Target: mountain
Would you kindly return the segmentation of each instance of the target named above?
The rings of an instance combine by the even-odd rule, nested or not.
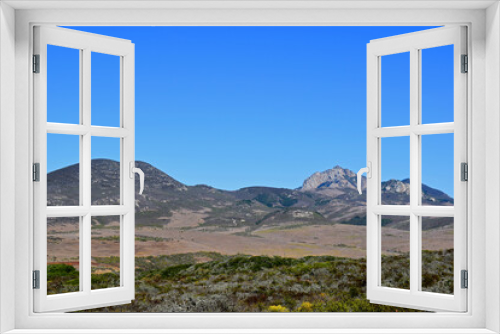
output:
[[[381,183],[381,186],[384,204],[401,204],[401,202],[409,203],[410,189],[410,179],[398,180],[392,179]],[[446,206],[453,205],[453,198],[441,191],[430,187],[422,183],[422,205],[442,205]]]
[[[241,227],[245,227],[248,232],[265,225],[335,224],[340,223],[356,225],[366,225],[366,194],[359,195],[356,189],[356,174],[352,171],[338,166],[322,172],[315,173],[306,179],[301,187],[297,189],[262,187],[248,187],[233,191],[220,190],[206,185],[188,186],[176,180],[157,168],[145,162],[136,162],[137,167],[141,168],[146,176],[144,192],[141,196],[136,192],[136,224],[140,226],[159,226],[171,223],[174,213],[182,212],[203,213],[202,226],[219,229]],[[118,162],[105,159],[96,159],[91,162],[92,184],[92,205],[119,205],[120,191],[119,187],[120,167]],[[79,205],[79,165],[73,165],[48,173],[47,205]],[[383,204],[407,204],[409,200],[409,180],[391,180],[381,183]],[[430,205],[453,205],[453,199],[440,191],[423,185],[423,203]],[[394,218],[386,218],[385,225],[393,224],[395,228],[408,229],[408,224]],[[446,223],[432,223],[432,229]],[[366,178],[363,178],[363,188],[366,188]],[[139,189],[137,178],[135,189]]]

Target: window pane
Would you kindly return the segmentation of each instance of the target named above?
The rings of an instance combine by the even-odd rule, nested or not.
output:
[[[92,279],[91,285],[92,289],[100,289],[120,286],[120,240],[121,216],[100,216],[98,217],[92,217],[92,226],[91,231]]]
[[[62,218],[47,218],[47,295],[79,291],[79,254],[80,252],[79,243],[80,233],[79,235],[80,217],[66,217]]]
[[[422,291],[450,294],[453,294],[454,282],[454,225],[454,219],[451,217],[421,217],[422,231]]]
[[[47,122],[79,124],[80,120],[80,50],[57,46],[47,45]]]
[[[92,205],[120,205],[121,184],[120,144],[120,138],[96,137],[92,137],[91,143],[92,147],[92,195]]]
[[[47,206],[76,206],[80,205],[79,181],[80,181],[79,167],[80,151],[80,137],[75,135],[53,134],[47,134]]]
[[[381,119],[383,127],[410,125],[410,52],[403,53],[381,56]]]
[[[381,286],[405,289],[410,289],[410,259],[409,255],[410,239],[410,234],[409,230],[410,218],[407,216],[380,216],[381,232],[381,252],[382,256],[381,263]]]
[[[425,124],[429,123],[454,122],[454,58],[453,60],[454,49],[453,45],[439,47],[421,50],[421,83],[422,123]]]
[[[95,52],[92,52],[91,59],[92,63],[91,68],[91,79],[92,83],[91,92],[91,125],[119,127],[120,123],[120,56],[109,55]]]
[[[440,205],[448,206],[453,205],[454,187],[454,134],[437,134],[433,135],[424,135],[421,137],[422,177],[422,205]]]
[[[390,137],[381,139],[381,198],[382,205],[409,205],[410,201],[410,181],[409,177],[410,171],[410,144],[409,137]]]

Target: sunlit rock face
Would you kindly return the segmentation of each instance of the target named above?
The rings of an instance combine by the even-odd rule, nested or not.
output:
[[[408,180],[398,181],[400,180],[391,179],[391,180],[384,182],[382,187],[382,191],[385,192],[391,192],[401,194],[405,194],[409,195],[410,193],[410,185]]]
[[[339,189],[337,188],[346,189],[351,189],[356,190],[356,174],[352,171],[348,169],[345,169],[337,165],[333,168],[322,172],[317,172],[312,175],[305,180],[301,189],[305,191],[309,190],[326,188]],[[363,187],[365,187],[366,180],[363,176]]]

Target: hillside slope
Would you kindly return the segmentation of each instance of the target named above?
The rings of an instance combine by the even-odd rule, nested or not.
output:
[[[306,179],[301,187],[297,189],[262,187],[248,187],[233,191],[220,190],[206,185],[188,186],[174,179],[162,171],[145,162],[136,162],[137,166],[143,170],[146,176],[145,189],[142,195],[136,194],[136,225],[143,226],[168,224],[174,212],[192,212],[203,213],[202,225],[223,227],[247,227],[249,232],[264,225],[295,224],[331,224],[340,223],[358,225],[365,225],[366,199],[365,194],[359,195],[356,189],[356,175],[353,171],[337,166],[332,169],[315,173]],[[105,159],[94,159],[92,163],[92,205],[119,205],[119,184],[120,166],[118,162]],[[51,172],[48,176],[48,205],[79,205],[79,165],[73,165]],[[384,204],[407,204],[409,200],[409,179],[404,180],[390,180],[382,183],[382,199]],[[423,203],[427,205],[453,205],[453,199],[440,191],[423,185]],[[386,225],[406,230],[408,225],[395,218]],[[450,222],[446,220],[442,223],[432,224],[433,228]],[[363,188],[366,188],[366,179],[363,177]],[[140,188],[136,179],[136,189]]]

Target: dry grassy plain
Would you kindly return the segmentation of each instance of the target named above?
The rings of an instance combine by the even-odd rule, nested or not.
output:
[[[251,231],[246,227],[222,228],[211,226],[207,227],[202,225],[206,216],[204,212],[179,211],[166,219],[161,216],[157,226],[136,226],[136,257],[167,255],[205,251],[215,252],[227,255],[237,254],[279,256],[297,258],[307,256],[329,255],[352,258],[366,257],[366,227],[340,224],[332,225],[315,225],[303,224],[296,222],[262,226]],[[48,263],[64,262],[77,267],[79,237],[78,224],[73,221],[48,225]],[[114,221],[104,226],[95,221],[92,230],[92,257],[119,256],[119,221]],[[409,232],[385,227],[382,233],[382,246],[384,254],[394,254],[409,252]],[[423,231],[423,247],[428,250],[453,249],[453,233],[450,227]],[[109,264],[100,263],[94,259],[94,272],[99,273],[119,268],[111,268]]]

